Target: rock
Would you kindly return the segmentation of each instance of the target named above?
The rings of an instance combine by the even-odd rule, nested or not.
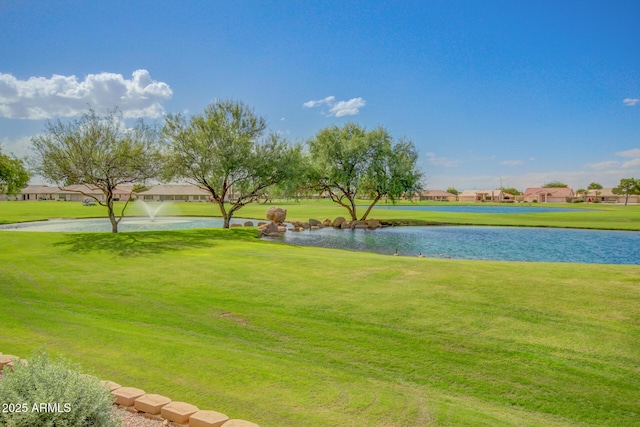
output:
[[[261,228],[261,233],[265,235],[272,235],[273,233],[278,234],[278,227],[276,223],[272,221],[265,226]]]
[[[328,218],[326,218],[323,222],[323,226],[328,227],[332,226],[332,221]]]
[[[311,226],[310,229],[313,230],[317,230],[321,227],[317,226]]]
[[[249,227],[253,227],[254,225],[252,221],[245,221],[244,224],[244,226]]]
[[[230,228],[237,227],[241,227],[242,225],[243,224],[232,223],[230,224],[229,225]]]
[[[287,213],[286,209],[274,207],[272,207],[267,210],[266,215],[267,219],[277,223],[278,224],[280,224],[284,222],[286,218],[286,213]]]
[[[378,220],[372,219],[366,221],[367,225],[369,229],[376,229],[381,227],[381,223]]]
[[[368,227],[368,225],[366,221],[354,221],[351,227],[353,229],[367,229]]]
[[[339,228],[344,229],[349,229],[351,225],[351,222],[346,221],[342,221],[344,222],[341,222]]]
[[[281,226],[283,225],[276,227],[278,228],[278,232],[286,232],[287,229],[286,226]]]
[[[308,222],[303,222],[301,225],[303,229],[309,229],[310,227],[310,223]]]
[[[302,228],[303,226],[301,222],[300,221],[296,221],[292,222],[292,224],[294,227]]]
[[[346,221],[344,217],[338,217],[330,224],[335,228],[341,228],[341,224],[345,222]]]
[[[261,221],[259,222],[258,222],[257,226],[260,227],[264,225],[268,225],[268,222]]]
[[[311,227],[316,226],[320,226],[322,223],[318,220],[314,219],[310,218],[312,219],[309,219],[309,224]]]

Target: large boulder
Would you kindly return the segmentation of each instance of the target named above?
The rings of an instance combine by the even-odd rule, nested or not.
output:
[[[345,222],[346,221],[344,217],[338,217],[332,222],[332,226],[335,228],[341,228],[341,224]]]
[[[272,207],[267,210],[266,214],[266,218],[271,221],[275,222],[276,224],[280,224],[284,222],[286,220],[286,216],[287,210],[282,208],[274,207]]]
[[[377,220],[373,219],[370,219],[366,221],[366,222],[369,229],[376,229],[381,227],[381,223]]]
[[[343,221],[342,223],[341,221],[339,228],[344,229],[350,229],[351,225],[351,222],[347,221]]]
[[[316,226],[320,226],[322,223],[318,220],[312,218],[310,219],[309,220],[309,224],[311,227]]]
[[[272,221],[266,225],[261,227],[261,233],[266,236],[276,234],[276,235],[279,233],[278,226],[275,222]]]
[[[331,219],[327,218],[323,221],[323,226],[326,227],[330,227],[332,226],[332,222]]]

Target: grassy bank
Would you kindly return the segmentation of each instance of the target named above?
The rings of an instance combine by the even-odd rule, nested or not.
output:
[[[597,204],[579,205],[544,205],[538,207],[554,207],[573,208],[572,212],[550,212],[495,214],[439,212],[401,210],[373,209],[370,218],[420,224],[425,223],[512,226],[533,226],[630,230],[640,230],[640,205],[626,206]],[[79,202],[44,202],[0,202],[0,223],[42,220],[50,218],[67,218],[106,217],[106,209],[99,206],[86,207]],[[250,204],[238,211],[237,216],[243,218],[264,219],[266,210],[272,206],[285,207],[288,211],[287,219],[305,221],[312,217],[320,220],[348,215],[346,210],[327,200],[306,200],[299,203],[291,201],[278,201],[272,204]],[[216,205],[209,203],[185,203],[177,202],[164,205],[159,215],[220,216],[219,211]],[[131,216],[146,216],[142,205],[133,203],[127,208],[126,215]],[[455,203],[420,203],[402,202],[401,204],[417,206],[421,205],[442,206],[459,205]],[[380,207],[393,206],[381,202]],[[117,205],[122,208],[123,203]]]
[[[0,351],[24,356],[44,343],[52,353],[64,353],[105,378],[254,421],[264,426],[338,425],[342,426],[505,425],[638,425],[640,421],[640,310],[640,267],[626,266],[461,261],[396,257],[281,245],[254,239],[255,231],[234,229],[172,232],[82,234],[0,232]]]

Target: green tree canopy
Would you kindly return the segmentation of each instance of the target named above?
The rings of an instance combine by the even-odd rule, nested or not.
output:
[[[179,114],[167,116],[163,132],[169,145],[165,179],[180,178],[188,181],[208,191],[218,205],[224,221],[224,227],[228,228],[234,213],[249,203],[257,201],[268,187],[282,183],[299,174],[302,155],[300,146],[290,146],[276,134],[265,135],[267,125],[265,119],[256,115],[251,108],[241,102],[231,101],[216,101],[205,108],[203,114],[187,118]]]
[[[568,185],[562,182],[558,181],[552,181],[548,183],[547,183],[542,186],[542,188],[566,188],[569,186]]]
[[[449,193],[456,195],[460,194],[459,193],[459,192],[456,188],[452,187],[448,187],[446,191]]]
[[[618,186],[612,189],[613,194],[625,195],[625,206],[627,206],[628,202],[629,195],[636,195],[640,194],[640,179],[630,178],[622,178]]]
[[[510,188],[501,187],[501,190],[506,193],[514,195],[519,195],[524,194],[515,188],[509,187]]]
[[[23,161],[11,155],[4,155],[0,148],[0,194],[13,195],[18,194],[27,184],[30,178],[29,173],[25,166]]]
[[[603,186],[601,184],[594,182],[593,182],[589,184],[587,188],[589,190],[598,190],[603,189]]]
[[[418,156],[413,143],[407,139],[394,140],[387,130],[381,127],[370,131],[354,123],[348,123],[341,127],[333,126],[321,130],[308,143],[311,162],[310,182],[313,187],[327,194],[333,201],[347,209],[352,220],[357,220],[356,201],[357,197],[368,197],[372,199],[366,211],[360,219],[365,220],[376,203],[383,197],[388,197],[392,201],[406,193],[411,193],[419,190],[422,174],[417,167]]]
[[[576,190],[576,195],[579,195],[583,197],[584,199],[588,194],[588,190],[586,189],[581,189],[583,188]]]
[[[105,197],[103,201],[81,190],[76,191],[96,200],[101,205],[107,207],[113,233],[118,233],[118,224],[123,219],[128,200],[117,217],[114,210],[114,191],[118,185],[141,183],[158,175],[161,164],[161,157],[158,145],[157,132],[140,120],[131,128],[127,128],[121,112],[116,109],[103,116],[98,115],[94,110],[90,110],[79,118],[68,122],[56,121],[47,122],[44,134],[33,138],[32,142],[36,153],[35,164],[37,172],[60,187],[78,184],[87,186],[87,191],[92,187],[101,190]]]

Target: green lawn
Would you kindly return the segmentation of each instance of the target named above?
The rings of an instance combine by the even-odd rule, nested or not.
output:
[[[50,353],[67,355],[103,378],[156,393],[269,426],[462,426],[537,425],[640,426],[640,266],[629,266],[463,261],[398,257],[285,245],[256,239],[253,229],[110,234],[0,232],[0,351],[25,356],[44,344]],[[295,218],[336,216],[327,204],[289,206]],[[185,204],[189,215],[214,206]],[[627,210],[607,211],[624,223]],[[40,215],[63,216],[67,203],[59,203],[61,210]],[[253,206],[245,211],[263,215],[266,206]],[[7,214],[6,203],[0,203],[0,218]],[[81,214],[95,208],[76,207]]]
[[[374,209],[369,217],[379,219],[413,223],[438,223],[478,225],[533,226],[635,230],[640,231],[640,205],[634,205],[572,204],[550,205],[545,204],[537,207],[554,207],[573,208],[575,212],[504,214],[459,213]],[[0,223],[40,220],[50,218],[77,218],[106,216],[106,209],[99,206],[87,207],[78,202],[0,202]],[[272,205],[250,204],[238,211],[236,216],[244,218],[264,219],[266,210],[272,206],[285,207],[288,211],[287,219],[305,221],[312,217],[321,220],[348,215],[346,210],[327,200],[306,200],[299,203],[292,201],[278,201]],[[164,205],[159,215],[175,215],[220,216],[219,210],[216,205],[209,203],[185,203],[177,202]],[[133,203],[128,206],[126,214],[132,216],[147,215],[140,204]],[[459,204],[455,203],[420,203],[402,202],[402,204],[445,206]],[[383,203],[379,206],[390,206]],[[363,206],[368,201],[362,201]]]

